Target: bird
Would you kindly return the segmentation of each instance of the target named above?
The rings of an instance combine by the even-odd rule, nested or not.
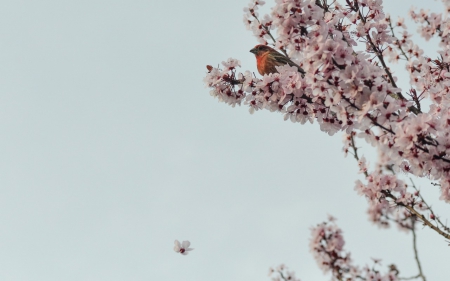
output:
[[[291,66],[297,67],[298,71],[304,75],[305,71],[298,65],[286,56],[280,53],[274,49],[268,46],[264,45],[257,45],[249,51],[254,54],[256,58],[257,62],[257,67],[258,71],[261,75],[278,72],[274,66],[281,66],[287,64]]]

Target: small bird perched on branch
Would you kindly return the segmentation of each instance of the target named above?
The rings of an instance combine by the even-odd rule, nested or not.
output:
[[[299,66],[287,57],[268,46],[264,45],[258,45],[249,51],[255,55],[257,62],[257,67],[258,71],[261,75],[278,72],[274,66],[280,66],[288,64],[288,65],[297,67],[299,72],[304,75],[305,71]]]

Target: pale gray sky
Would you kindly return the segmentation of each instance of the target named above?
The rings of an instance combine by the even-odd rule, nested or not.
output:
[[[417,275],[412,250],[411,235],[393,230],[380,230],[367,221],[365,199],[356,195],[353,188],[358,166],[351,157],[343,158],[341,136],[330,137],[314,125],[301,125],[283,121],[281,115],[265,112],[250,115],[245,107],[231,108],[214,100],[202,83],[207,64],[215,65],[230,57],[241,59],[243,70],[256,70],[254,58],[249,51],[257,42],[242,24],[242,9],[248,2],[239,0],[219,1],[131,1],[100,0],[80,1],[1,1],[0,15],[0,280],[142,280],[231,281],[267,280],[268,267],[286,263],[303,281],[330,280],[318,268],[308,250],[309,228],[333,213],[344,232],[347,248],[360,266],[371,262],[371,257],[383,259],[383,266],[396,262],[403,276]],[[426,229],[418,232],[420,253],[428,280],[449,280],[450,249],[438,235]],[[423,188],[439,213],[445,216],[450,208],[437,200],[439,191],[423,181]],[[419,6],[422,1],[386,1],[387,11],[405,15],[410,2]],[[174,239],[190,240],[195,250],[186,257],[172,251]],[[431,1],[425,5],[441,9],[440,2]],[[366,155],[373,162],[374,151],[367,150]]]

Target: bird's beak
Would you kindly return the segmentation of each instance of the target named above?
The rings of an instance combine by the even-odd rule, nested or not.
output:
[[[255,48],[254,48],[250,50],[250,52],[256,55],[257,52]]]

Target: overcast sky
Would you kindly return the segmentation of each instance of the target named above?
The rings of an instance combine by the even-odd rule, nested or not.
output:
[[[343,156],[341,135],[331,137],[321,132],[316,124],[303,126],[284,121],[281,115],[263,111],[250,115],[245,107],[232,108],[212,98],[202,82],[208,64],[215,65],[231,57],[240,59],[244,70],[256,71],[255,60],[249,51],[257,42],[242,23],[242,9],[248,2],[240,0],[217,1],[207,0],[185,1],[128,0],[28,1],[0,1],[0,280],[87,280],[139,280],[232,281],[267,280],[268,267],[285,263],[304,281],[330,280],[319,270],[308,249],[310,228],[332,214],[337,218],[355,262],[362,266],[377,257],[383,260],[383,270],[391,263],[396,263],[403,277],[416,275],[411,235],[393,229],[381,230],[367,222],[365,199],[353,192],[354,182],[360,176],[354,159]],[[428,229],[418,230],[419,250],[427,280],[447,280],[450,276],[450,249],[442,238]],[[441,2],[399,0],[386,3],[387,12],[406,16],[410,2],[442,11]],[[439,191],[426,181],[420,181],[423,192],[444,219],[450,217],[449,206],[438,201]],[[187,257],[177,254],[172,250],[174,239],[191,241],[194,250]],[[430,56],[436,55],[433,41],[424,45]],[[408,78],[397,69],[400,85],[407,86]],[[367,148],[364,153],[373,164],[375,153]]]

